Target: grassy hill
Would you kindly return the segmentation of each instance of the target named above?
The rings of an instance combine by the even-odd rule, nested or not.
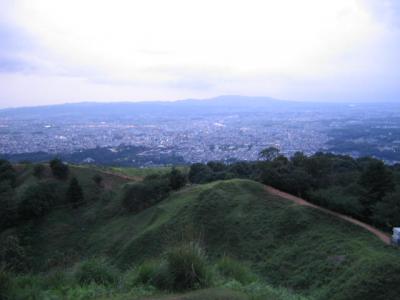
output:
[[[57,205],[45,216],[6,230],[0,234],[0,239],[4,241],[11,236],[18,237],[32,271],[31,275],[15,275],[11,281],[14,287],[31,294],[37,293],[37,298],[19,298],[24,299],[148,299],[227,299],[374,299],[398,299],[400,294],[400,252],[390,246],[386,246],[374,236],[361,228],[311,208],[299,206],[276,196],[267,193],[262,185],[253,181],[237,179],[189,186],[171,194],[167,199],[139,213],[128,213],[121,204],[122,194],[130,183],[127,179],[89,168],[76,166],[71,168],[71,176],[77,177],[83,188],[86,201],[76,209],[64,204]],[[170,295],[166,292],[147,286],[129,286],[127,278],[146,262],[160,260],[168,249],[193,242],[201,246],[214,276],[210,287],[196,292]],[[99,258],[117,274],[118,284],[110,285],[94,284],[79,286],[70,279],[82,263],[94,257]],[[39,180],[32,176],[32,166],[20,166],[18,172],[17,194],[22,194],[24,190]],[[239,271],[228,274],[218,271],[222,261],[227,256]],[[100,172],[103,179],[103,187],[98,187],[91,178]],[[59,193],[64,194],[68,183],[60,181],[58,185]],[[60,283],[64,288],[64,296],[59,290]],[[48,173],[43,180],[51,180]],[[241,280],[243,276],[252,280]]]

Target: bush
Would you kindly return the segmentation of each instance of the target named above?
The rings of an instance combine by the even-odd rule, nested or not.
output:
[[[194,183],[198,183],[198,184],[210,182],[214,180],[212,170],[207,165],[200,163],[196,163],[191,165],[188,177],[190,181],[190,182]]]
[[[13,235],[9,235],[8,237],[4,238],[0,246],[0,266],[5,270],[16,272],[26,271],[28,267],[28,260],[25,249],[21,244],[19,238]]]
[[[162,289],[169,289],[170,285],[166,261],[162,260],[150,260],[143,263],[137,268],[128,273],[126,281],[126,285],[131,288],[138,285],[148,285],[156,287]]]
[[[185,186],[187,181],[187,179],[185,175],[182,172],[175,168],[173,168],[169,175],[169,184],[171,189],[173,190],[177,190]]]
[[[36,178],[41,179],[43,177],[45,170],[45,166],[41,164],[37,164],[34,166],[33,173],[33,174]]]
[[[9,182],[0,182],[0,230],[10,227],[16,224],[17,220],[17,207],[16,203],[13,189]]]
[[[84,201],[84,197],[82,188],[79,183],[77,179],[75,177],[71,179],[69,186],[67,190],[66,197],[67,195],[67,200],[76,208],[80,203]]]
[[[162,179],[155,179],[153,180],[147,180],[143,182],[134,183],[128,187],[124,194],[122,202],[123,205],[128,211],[137,213],[159,202],[168,196],[170,189],[168,180]]]
[[[326,189],[321,189],[314,191],[308,193],[308,196],[311,201],[326,208],[330,209],[346,214],[358,217],[362,215],[364,209],[358,198],[347,193],[342,187],[337,186],[333,186]]]
[[[150,285],[162,290],[177,291],[182,291],[206,287],[211,283],[211,272],[207,263],[206,258],[201,248],[195,243],[189,243],[171,249],[166,252],[162,259],[145,262],[132,272],[128,277],[128,286],[141,285]]]
[[[115,284],[118,280],[118,271],[114,267],[109,264],[103,259],[90,259],[80,264],[77,268],[75,273],[75,277],[79,283],[79,284],[83,285],[93,283],[105,285],[110,285]]]
[[[15,169],[12,167],[11,163],[6,160],[4,160],[0,159],[0,182],[7,181],[9,182],[12,187],[15,187],[17,178]]]
[[[58,179],[64,180],[68,178],[69,172],[69,167],[59,159],[54,159],[50,161],[50,167],[52,171],[53,176]]]
[[[176,291],[180,291],[201,288],[207,287],[210,283],[211,279],[211,274],[203,250],[195,243],[190,243],[172,249],[166,253],[167,271],[170,278],[168,281],[171,285],[172,290]]]
[[[92,179],[97,186],[102,186],[103,181],[103,177],[101,175],[97,174],[95,174],[92,178]]]
[[[12,282],[11,277],[8,272],[7,272],[3,269],[0,266],[0,300],[11,300],[12,298],[11,294],[12,290]]]
[[[22,197],[22,200],[19,205],[18,210],[20,217],[26,220],[28,219],[41,217],[50,211],[50,210],[57,200],[56,195],[55,187],[50,183],[39,183],[30,186],[26,189]]]
[[[216,267],[220,274],[227,278],[230,278],[235,280],[241,283],[242,284],[248,284],[255,281],[256,280],[256,276],[251,272],[251,270],[237,261],[225,256],[217,262]]]

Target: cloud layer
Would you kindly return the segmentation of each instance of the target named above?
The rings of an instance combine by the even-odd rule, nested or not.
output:
[[[400,4],[395,0],[311,0],[297,1],[239,0],[235,1],[153,0],[144,1],[112,0],[6,0],[0,3],[0,107],[83,101],[111,101],[166,100],[190,97],[200,98],[224,94],[262,95],[296,100],[341,101],[400,101],[400,96],[400,54]]]

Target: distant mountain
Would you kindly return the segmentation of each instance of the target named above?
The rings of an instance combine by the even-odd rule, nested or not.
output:
[[[64,116],[106,117],[124,117],[132,115],[182,116],[208,114],[248,112],[271,112],[275,111],[280,112],[297,110],[295,111],[315,109],[332,109],[333,107],[342,108],[348,104],[336,104],[301,102],[282,100],[266,97],[252,97],[228,95],[207,99],[189,99],[170,102],[160,101],[136,102],[101,103],[93,102],[87,102],[45,106],[14,108],[4,109],[0,110],[0,116],[11,116],[15,118],[61,117]]]

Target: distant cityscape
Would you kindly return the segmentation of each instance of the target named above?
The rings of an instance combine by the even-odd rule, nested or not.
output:
[[[0,155],[11,155],[42,152],[53,154],[81,152],[88,149],[105,148],[112,152],[118,152],[120,146],[142,147],[136,156],[153,158],[158,157],[180,157],[186,163],[213,161],[242,161],[256,160],[260,151],[269,146],[276,146],[285,156],[290,156],[299,150],[309,155],[319,151],[330,151],[357,156],[369,155],[379,157],[390,163],[400,162],[400,117],[390,109],[378,112],[374,110],[368,115],[363,112],[349,110],[344,111],[337,108],[333,110],[327,109],[303,110],[267,111],[243,111],[239,109],[235,111],[212,113],[193,113],[186,115],[170,115],[156,114],[149,117],[145,114],[137,115],[119,116],[102,120],[101,116],[83,118],[75,115],[32,117],[21,116],[13,118],[11,113],[0,114]],[[83,157],[81,162],[96,163],[96,157]],[[152,159],[148,159],[148,164],[152,165]]]

